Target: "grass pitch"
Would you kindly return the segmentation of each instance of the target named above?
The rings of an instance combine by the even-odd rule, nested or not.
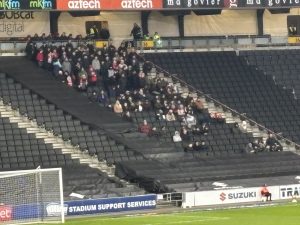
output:
[[[138,215],[116,216],[103,216],[87,218],[68,219],[66,222],[67,225],[130,225],[202,225],[300,225],[300,204],[294,204],[290,204],[275,206],[268,206],[251,208],[229,209],[224,209],[208,211],[194,211],[165,214],[144,214]]]

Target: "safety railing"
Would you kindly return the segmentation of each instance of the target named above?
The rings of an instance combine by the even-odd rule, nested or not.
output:
[[[67,40],[38,40],[32,41],[33,45],[35,43],[38,48],[45,44],[48,46],[56,46],[65,45],[70,42],[75,48],[81,45],[83,45],[90,44],[95,46],[101,48],[110,44],[110,41],[106,40],[98,39],[73,39],[69,41]],[[27,41],[22,39],[17,39],[19,40],[0,40],[0,53],[21,53],[25,51],[27,43]]]
[[[138,41],[137,47],[142,51],[147,50],[155,50],[153,51],[165,50],[169,51],[178,50],[190,49],[199,50],[203,49],[204,50],[217,49],[215,48],[222,49],[226,48],[235,49],[243,48],[266,47],[285,47],[298,45],[298,43],[290,44],[287,36],[253,36],[250,35],[246,36],[230,36],[208,37],[188,37],[184,38],[170,37],[165,37],[161,38],[159,45],[150,42],[153,40],[142,40]]]
[[[254,45],[270,47],[277,46],[283,46],[288,47],[288,37],[254,36],[233,36],[231,37],[224,36],[220,37],[192,37],[183,39],[177,38],[162,39],[162,45],[159,49],[153,46],[153,50],[158,50],[165,49],[169,50],[179,48],[179,49],[190,48],[200,48],[206,46],[205,48],[218,48],[219,46],[236,48],[238,46],[247,46]],[[300,149],[300,145],[285,137],[267,128],[253,120],[246,115],[235,110],[197,89],[183,80],[151,62],[159,71],[172,78],[176,81],[189,88],[190,91],[200,94],[217,105],[222,107],[225,111],[227,110],[240,117],[241,119],[246,120],[251,124],[256,125],[260,129],[273,134],[278,137],[278,138],[296,146],[296,148]],[[2,40],[0,43],[0,54],[3,52],[24,52],[27,44],[26,40]],[[100,47],[110,44],[110,42],[106,40],[96,40],[84,39],[76,40],[70,40],[74,47],[88,43]],[[38,40],[33,42],[39,47],[44,43],[58,46],[59,45],[66,44],[69,40]],[[136,43],[129,39],[124,41],[128,47],[136,44],[142,54],[146,49],[141,40]],[[166,46],[163,45],[167,42]],[[144,61],[145,59],[141,56]]]
[[[155,50],[153,51],[164,50],[168,51],[177,50],[192,49],[196,50],[203,49],[201,50],[222,49],[229,48],[233,49],[257,47],[275,47],[273,46],[282,47],[294,46],[298,43],[292,44],[288,44],[288,36],[258,36],[244,35],[242,36],[222,36],[200,37],[187,37],[183,38],[173,37],[162,37],[158,45],[151,40],[139,40],[135,42],[130,39],[124,39],[123,42],[125,42],[127,47],[134,46],[143,52],[145,50]],[[27,43],[24,37],[19,39],[3,40],[0,39],[0,53],[7,52],[24,52]],[[111,40],[77,39],[72,39],[71,42],[75,48],[76,47],[82,44],[86,44],[88,43],[100,47],[107,46],[111,43],[115,42]],[[33,41],[39,47],[44,43],[52,45],[57,45],[66,44],[69,40],[65,40],[53,39],[49,40],[39,40]],[[119,38],[117,41],[120,42]]]
[[[165,76],[170,77],[175,81],[180,83],[183,87],[187,87],[189,91],[190,92],[206,98],[206,100],[213,102],[216,106],[223,107],[221,108],[225,111],[229,111],[231,112],[233,116],[238,116],[241,120],[245,120],[246,121],[252,126],[257,126],[261,131],[265,131],[267,133],[272,133],[279,140],[285,141],[287,145],[288,144],[291,145],[291,144],[295,145],[296,150],[300,152],[300,145],[289,139],[285,137],[281,134],[280,133],[276,133],[272,130],[262,125],[250,118],[244,113],[241,113],[230,107],[222,103],[216,99],[194,87],[178,77],[174,74],[169,73],[169,72],[157,65],[152,62],[150,62],[156,69],[159,73],[163,73]],[[142,60],[146,61],[144,57],[140,55],[139,55]]]

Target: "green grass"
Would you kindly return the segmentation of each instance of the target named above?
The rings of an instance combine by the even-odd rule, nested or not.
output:
[[[190,211],[177,213],[163,214],[147,214],[123,216],[104,216],[75,219],[68,219],[66,222],[67,225],[203,225],[276,225],[300,225],[300,204],[288,204],[286,205],[249,208],[231,209],[224,209],[208,211]]]

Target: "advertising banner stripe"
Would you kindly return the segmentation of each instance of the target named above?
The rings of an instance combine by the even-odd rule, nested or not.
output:
[[[60,10],[143,10],[162,9],[162,0],[57,0],[57,9]]]

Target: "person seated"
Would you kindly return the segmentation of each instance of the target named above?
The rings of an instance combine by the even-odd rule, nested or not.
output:
[[[199,141],[195,141],[192,146],[193,151],[200,151],[201,145]]]
[[[129,122],[133,122],[133,119],[131,115],[130,111],[126,111],[123,115],[123,119]]]
[[[207,135],[209,130],[209,127],[207,123],[202,123],[201,126],[197,127],[197,126],[193,128],[193,134],[198,135]]]
[[[194,147],[193,147],[195,151],[208,151],[208,147],[205,142],[206,141],[201,141],[201,143],[197,141],[194,143]]]
[[[98,100],[97,100],[101,105],[105,106],[105,107],[109,105],[109,100],[107,95],[104,90],[101,90],[99,96],[98,95]]]
[[[155,118],[156,118],[157,121],[161,121],[165,120],[165,115],[164,115],[162,110],[159,110],[156,114]]]
[[[155,127],[153,127],[151,132],[150,135],[150,136],[158,138],[162,135],[162,132],[160,131]]]
[[[183,125],[184,125],[190,128],[191,127],[196,125],[197,124],[197,120],[196,119],[191,113],[187,113],[187,114],[183,119]]]
[[[181,136],[183,141],[185,142],[189,142],[191,140],[191,136],[187,128],[186,127],[182,127],[181,129],[180,136]]]
[[[274,137],[272,133],[270,133],[266,141],[266,149],[270,151],[282,151],[283,149],[281,145],[278,140]]]
[[[123,109],[121,104],[120,104],[119,100],[117,100],[114,105],[113,108],[114,112],[119,114],[123,113]]]
[[[181,142],[182,140],[182,139],[179,132],[177,131],[175,131],[175,134],[173,136],[173,142],[177,143],[175,142]]]
[[[247,131],[247,121],[242,121],[242,123],[239,127],[243,133],[246,133]]]
[[[192,101],[192,106],[196,111],[201,112],[203,111],[204,107],[204,106],[201,100],[199,99],[201,98],[194,98]]]
[[[168,120],[169,122],[174,121],[176,120],[175,116],[172,110],[170,109],[166,115],[165,117],[167,122]]]
[[[138,131],[147,135],[151,135],[152,129],[150,125],[148,124],[146,120],[145,121],[144,119],[143,124],[140,125],[138,130],[140,130]]]
[[[266,201],[269,201],[267,200],[271,201],[272,195],[269,191],[266,184],[265,183],[261,189],[261,196],[266,198]]]
[[[215,112],[210,114],[210,119],[211,117],[212,122],[223,123],[225,122],[225,120],[222,115],[222,114],[218,112]]]
[[[154,102],[154,104],[153,105],[155,110],[161,110],[163,108],[163,104],[162,106],[160,99],[157,98]]]
[[[265,147],[263,141],[260,139],[256,139],[252,144],[253,150],[254,148],[255,153],[259,152],[263,152],[265,149]]]
[[[79,73],[79,82],[78,89],[82,91],[85,91],[87,89],[88,81],[87,75],[84,69],[82,68]]]
[[[138,101],[137,105],[136,103],[136,110],[135,111],[139,112],[143,112],[143,105],[141,101]]]
[[[182,105],[184,104],[180,104],[177,110],[177,115],[180,117],[184,117],[186,114],[186,110],[184,106]]]
[[[253,148],[253,143],[249,142],[251,143],[248,143],[245,149],[245,153],[256,153],[256,151],[254,147]]]
[[[188,145],[184,147],[184,152],[189,152],[194,151],[193,146],[193,144],[192,143],[188,144]]]
[[[209,131],[209,124],[204,122],[204,124],[203,122],[201,126],[202,130],[201,131],[203,135],[207,135]]]
[[[283,148],[281,144],[277,141],[276,143],[275,141],[274,147],[273,145],[272,151],[283,151]]]
[[[149,100],[147,98],[143,103],[143,107],[144,111],[150,111],[151,109],[151,104]]]
[[[73,80],[70,74],[66,72],[65,71],[66,78],[66,82],[68,87],[73,87]]]
[[[88,77],[89,81],[89,85],[96,85],[97,79],[97,75],[95,71],[91,65],[89,68],[89,73]]]

